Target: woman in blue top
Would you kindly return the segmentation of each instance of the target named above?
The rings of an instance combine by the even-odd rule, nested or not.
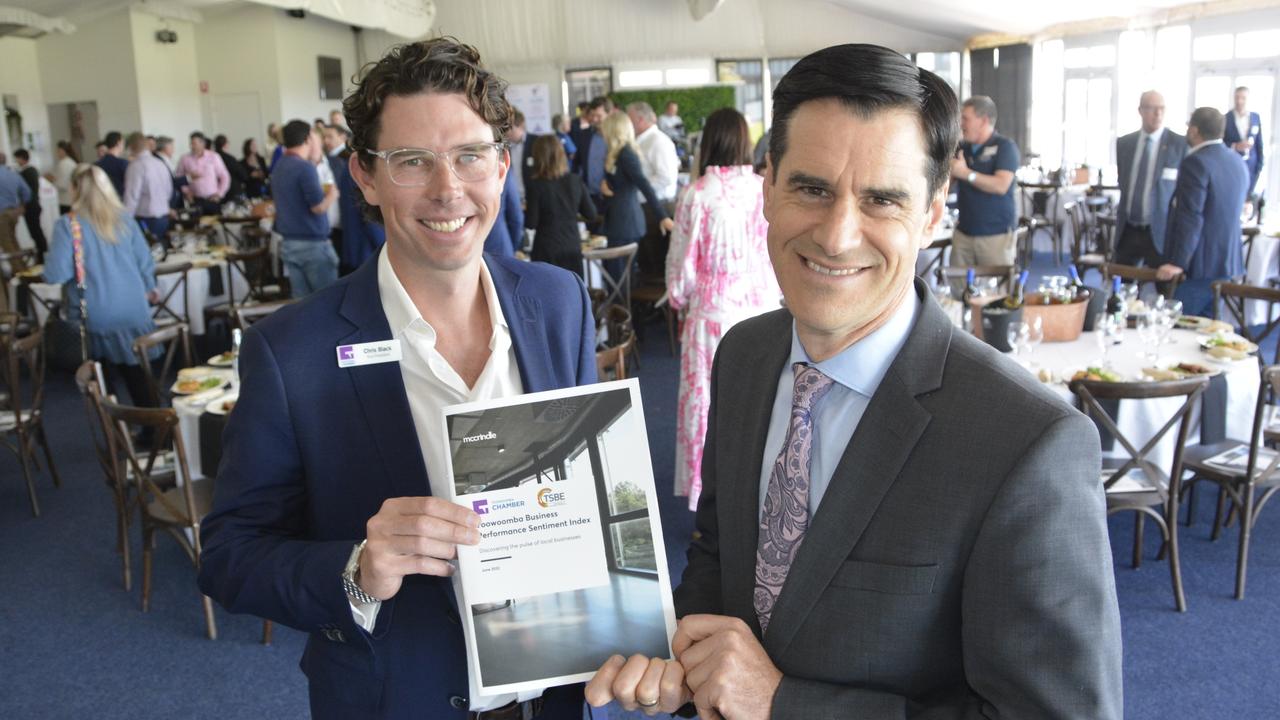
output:
[[[67,318],[75,323],[80,321],[80,291],[77,285],[72,223],[78,224],[82,240],[84,263],[88,350],[89,356],[102,362],[112,384],[114,375],[122,376],[134,405],[155,406],[158,399],[151,398],[145,374],[132,350],[133,339],[155,330],[149,305],[157,297],[154,260],[138,225],[126,213],[107,175],[96,166],[80,163],[71,176],[71,212],[57,219],[44,271],[44,282],[67,285]]]

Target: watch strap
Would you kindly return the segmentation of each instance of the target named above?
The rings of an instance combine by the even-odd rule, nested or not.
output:
[[[342,578],[343,587],[347,595],[352,599],[363,604],[376,604],[382,601],[369,595],[361,589],[359,585],[351,578],[344,575]]]

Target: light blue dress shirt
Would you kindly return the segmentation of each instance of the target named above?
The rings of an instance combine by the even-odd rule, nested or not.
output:
[[[814,412],[814,429],[811,449],[809,515],[814,516],[836,469],[874,393],[914,327],[921,301],[912,287],[901,305],[884,325],[836,355],[819,363],[813,363],[800,342],[793,323],[790,356],[779,377],[762,459],[758,507],[762,508],[771,473],[784,441],[790,417],[794,382],[793,363],[800,362],[811,364],[836,382],[818,403]]]
[[[0,166],[0,210],[6,210],[32,201],[32,194],[27,184],[18,173],[6,166]]]

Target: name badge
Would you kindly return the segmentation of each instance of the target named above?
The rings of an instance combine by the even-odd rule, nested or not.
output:
[[[989,146],[984,148],[980,155],[980,158],[985,160],[993,157],[997,154],[998,150],[998,146]]]
[[[1169,168],[1165,167],[1162,171],[1161,179],[1175,181],[1177,180],[1178,172],[1177,168]]]
[[[401,358],[401,348],[400,341],[395,339],[374,342],[336,346],[338,367],[343,368],[392,362],[399,362]]]

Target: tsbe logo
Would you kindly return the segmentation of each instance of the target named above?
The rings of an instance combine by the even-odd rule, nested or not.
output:
[[[481,515],[486,514],[489,512],[487,499],[480,499],[472,502],[474,512]]]
[[[538,504],[544,508],[563,505],[567,504],[567,497],[565,492],[554,490],[551,488],[543,488],[537,492],[536,497]]]

